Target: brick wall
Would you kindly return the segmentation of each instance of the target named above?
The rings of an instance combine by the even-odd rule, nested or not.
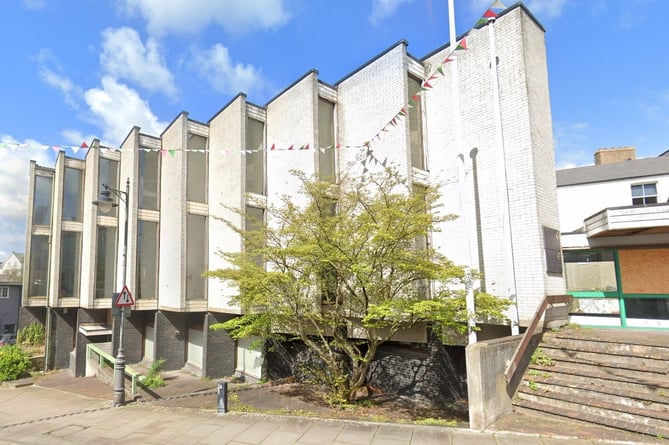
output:
[[[223,330],[211,330],[210,326],[216,323],[222,323],[234,317],[234,315],[217,313],[208,313],[205,315],[204,334],[205,338],[203,358],[203,375],[213,378],[219,378],[233,375],[235,370],[236,346],[236,342]]]
[[[185,356],[187,320],[186,315],[187,314],[163,311],[158,311],[156,315],[155,328],[155,336],[156,334],[155,344],[156,352],[155,359],[165,359],[163,370],[170,370],[181,369],[185,364],[186,357]]]
[[[35,321],[45,327],[46,321],[46,307],[27,307],[21,306],[19,312],[19,329],[23,328],[29,325]]]
[[[54,308],[50,310],[52,319],[51,327],[50,358],[49,362],[53,368],[58,369],[70,367],[70,354],[74,348],[75,342],[75,334],[77,323],[77,309]]]
[[[125,318],[123,346],[126,357],[126,363],[137,363],[142,361],[144,354],[143,352],[144,330],[145,323],[147,316],[151,321],[154,311],[132,311],[131,316]]]

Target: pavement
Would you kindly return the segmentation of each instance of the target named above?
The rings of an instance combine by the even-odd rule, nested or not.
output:
[[[112,388],[93,377],[70,378],[68,371],[61,371],[32,381],[18,382],[12,386],[4,384],[0,388],[0,444],[112,444],[121,443],[144,444],[220,444],[239,445],[258,444],[281,445],[437,445],[512,445],[593,445],[628,444],[659,441],[660,439],[638,437],[627,440],[606,440],[581,434],[580,426],[550,422],[554,429],[545,434],[536,431],[541,422],[516,422],[515,431],[500,430],[498,426],[483,432],[462,428],[338,420],[299,416],[269,415],[240,412],[217,413],[215,409],[184,407],[189,404],[203,404],[198,398],[209,399],[217,397],[211,390],[215,383],[194,378],[188,383],[171,384],[173,395],[144,394],[122,407],[111,408]],[[518,431],[519,426],[530,427],[531,432]],[[562,433],[556,434],[556,428]]]

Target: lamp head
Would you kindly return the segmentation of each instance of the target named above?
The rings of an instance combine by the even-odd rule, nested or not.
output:
[[[110,212],[113,207],[117,207],[118,205],[111,197],[111,193],[109,189],[104,189],[106,190],[101,191],[98,200],[94,201],[93,200],[93,204],[97,206],[101,213],[106,214]]]

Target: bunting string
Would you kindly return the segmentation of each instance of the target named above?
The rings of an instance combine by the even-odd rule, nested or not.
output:
[[[409,110],[413,108],[421,101],[425,94],[433,88],[433,83],[439,78],[445,76],[445,66],[454,60],[455,52],[468,50],[466,39],[469,31],[452,46],[450,50],[440,63],[435,66],[427,77],[420,84],[419,91],[410,97],[407,103],[389,119],[373,137],[361,144],[347,145],[336,144],[324,147],[314,147],[321,152],[332,149],[341,150],[360,150],[363,154],[362,159],[363,171],[367,172],[367,165],[371,163],[386,166],[387,158],[382,161],[375,156],[373,148],[374,143],[381,140],[382,134],[390,131],[408,116]],[[219,153],[226,155],[234,153],[251,154],[266,151],[289,151],[312,150],[310,144],[292,144],[286,147],[278,147],[273,142],[269,148],[247,149],[217,149],[207,148],[203,149],[181,148],[155,148],[139,147],[139,151],[152,152],[157,152],[164,156],[173,156],[178,152]],[[0,142],[0,149],[16,150],[21,149],[40,149],[46,151],[51,150],[56,153],[68,150],[75,154],[84,153],[91,149],[97,149],[107,152],[121,152],[135,149],[124,149],[116,147],[108,147],[95,144],[91,147],[85,142],[78,146],[74,145],[48,145],[6,142]],[[480,28],[495,20],[506,7],[500,0],[495,0],[476,23],[473,28]]]

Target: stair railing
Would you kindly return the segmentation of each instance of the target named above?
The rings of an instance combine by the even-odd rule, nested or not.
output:
[[[547,295],[545,297],[535,313],[533,318],[530,324],[524,333],[521,341],[516,349],[512,358],[506,368],[505,375],[507,383],[510,382],[525,354],[530,343],[532,337],[535,333],[540,321],[549,305],[553,305],[563,303],[569,304],[572,299],[572,295]]]

